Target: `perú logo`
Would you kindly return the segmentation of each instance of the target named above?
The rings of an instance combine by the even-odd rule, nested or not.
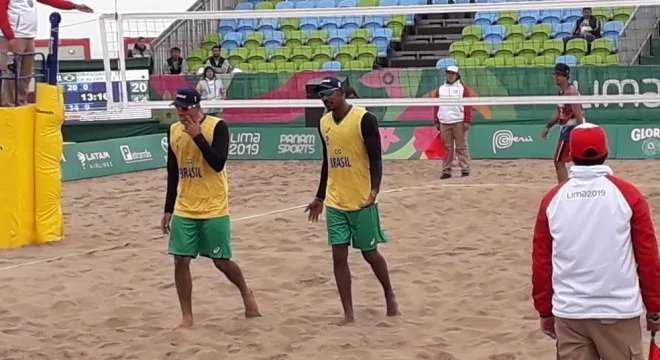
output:
[[[509,148],[514,145],[513,144],[521,142],[526,143],[530,143],[534,141],[533,136],[520,137],[514,136],[511,130],[499,130],[493,133],[492,141],[492,145],[493,153],[496,154],[498,149],[501,150]]]

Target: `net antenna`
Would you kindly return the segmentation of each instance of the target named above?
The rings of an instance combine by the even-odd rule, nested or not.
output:
[[[119,102],[114,102],[112,91],[108,91],[108,110],[113,111],[130,108],[137,109],[171,109],[170,101],[129,102],[126,80],[126,51],[123,40],[127,36],[138,36],[140,29],[153,25],[147,31],[157,36],[177,21],[202,22],[206,28],[210,24],[215,24],[215,29],[220,20],[229,19],[273,19],[315,17],[332,17],[386,15],[397,14],[408,15],[516,11],[532,10],[600,8],[611,7],[632,7],[636,10],[640,7],[660,6],[660,0],[542,0],[522,2],[449,4],[442,4],[407,6],[387,6],[259,10],[207,11],[168,12],[164,11],[145,13],[141,12],[102,14],[99,21],[103,44],[103,52],[107,89],[112,89],[112,80],[110,64],[110,58],[118,58],[120,86],[119,87]],[[348,99],[351,103],[363,106],[390,106],[423,107],[443,105],[485,105],[489,106],[504,105],[550,105],[566,103],[593,104],[636,104],[643,103],[649,106],[660,106],[660,87],[656,93],[607,95],[559,96],[484,96],[459,99],[415,98],[401,98],[373,99],[366,98]],[[260,99],[258,100],[217,100],[201,102],[205,107],[222,108],[275,108],[291,106],[309,108],[319,107],[319,100],[295,99]],[[660,15],[660,9],[654,7],[654,11]],[[550,70],[539,68],[539,71],[547,71],[549,76]],[[162,62],[166,59],[156,59]]]

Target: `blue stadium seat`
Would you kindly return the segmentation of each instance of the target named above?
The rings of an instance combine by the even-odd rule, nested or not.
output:
[[[324,63],[323,62],[321,69],[321,70],[330,71],[338,71],[342,69],[341,63],[338,61],[328,61]]]
[[[265,33],[276,30],[280,27],[280,19],[274,19],[268,18],[270,19],[261,19],[257,28],[258,31],[265,32]]]
[[[314,8],[316,4],[312,1],[300,1],[295,4],[295,8],[297,9],[306,8]]]
[[[377,46],[378,50],[377,56],[382,57],[387,57],[387,51],[391,42],[393,34],[392,29],[388,28],[377,28],[371,31],[371,42]]]
[[[433,4],[439,4],[441,5],[448,4],[451,2],[448,0],[433,0]]]
[[[357,0],[341,0],[338,4],[337,6],[340,7],[356,7],[357,5]]]
[[[336,48],[337,48],[342,45],[346,45],[348,42],[350,33],[347,30],[343,29],[337,29],[335,30],[329,31],[329,35],[327,43],[332,46]]]
[[[606,22],[603,26],[603,36],[610,37],[616,35],[618,39],[618,37],[620,34],[624,27],[624,26],[623,22],[619,21],[608,21],[610,22]]]
[[[300,19],[300,24],[299,26],[300,30],[308,32],[311,31],[317,30],[319,27],[319,19],[316,17],[304,17]]]
[[[293,9],[294,7],[294,2],[292,1],[283,1],[276,4],[275,9]]]
[[[582,15],[580,10],[578,9],[564,9],[561,14],[561,18],[562,22],[566,22],[574,24],[581,16]]]
[[[274,31],[270,32],[266,32],[264,38],[264,47],[268,48],[268,49],[281,47],[284,45],[285,41],[285,36],[283,32],[279,31]]]
[[[336,4],[334,0],[321,0],[316,3],[316,8],[332,8],[336,7]]]
[[[342,17],[321,17],[319,23],[319,27],[321,30],[325,30],[329,32],[329,31],[339,29],[341,26]],[[302,25],[301,23],[301,27],[302,29]]]
[[[570,66],[574,66],[578,64],[578,60],[575,56],[571,55],[565,55],[557,57],[555,63],[564,63]]]
[[[475,25],[486,26],[491,25],[497,21],[498,15],[496,12],[477,12],[475,15],[474,23]]]
[[[238,3],[235,8],[235,10],[250,10],[254,9],[254,4],[253,4],[249,2],[244,2],[242,3]]]
[[[363,26],[365,28],[370,29],[372,33],[373,33],[375,29],[381,28],[385,26],[387,19],[387,17],[383,15],[383,16],[379,15],[377,16],[369,15],[371,16],[366,16],[364,17]]]
[[[541,12],[538,10],[524,10],[519,13],[518,22],[518,24],[522,24],[527,25],[531,28],[534,25],[538,23],[541,17]]]
[[[542,23],[548,23],[552,24],[556,23],[560,23],[562,18],[562,11],[560,10],[543,10],[541,13],[541,17],[540,19]]]
[[[494,44],[498,43],[502,41],[506,38],[506,27],[502,25],[491,25],[483,27],[484,41],[490,42]]]
[[[458,4],[466,4],[470,3],[470,0],[455,0],[455,3]]]
[[[257,27],[257,20],[255,19],[240,19],[235,30],[236,32],[240,32],[244,34],[244,38],[247,33],[255,31]]]
[[[573,29],[574,25],[571,23],[553,23],[552,26],[552,30],[551,37],[560,39],[564,37],[571,36],[572,34]]]
[[[450,66],[457,66],[458,64],[457,60],[456,60],[453,58],[442,58],[444,59],[439,59],[436,64],[436,68],[439,69],[445,69]]]
[[[223,36],[228,33],[230,32],[234,32],[237,26],[238,21],[235,19],[222,19],[220,23],[218,28],[218,32],[222,34]]]
[[[224,33],[223,40],[221,46],[223,48],[230,50],[238,48],[242,44],[244,37],[244,35],[240,32],[229,32],[225,34]]]
[[[399,4],[398,0],[380,0],[380,6],[396,6]]]
[[[363,20],[362,16],[346,16],[341,19],[340,26],[341,29],[346,29],[350,32],[361,27]]]

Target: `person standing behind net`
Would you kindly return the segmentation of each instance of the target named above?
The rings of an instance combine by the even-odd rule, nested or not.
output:
[[[646,309],[647,331],[660,331],[660,259],[651,212],[643,194],[632,184],[614,176],[610,166],[604,165],[609,153],[606,131],[597,125],[586,123],[576,126],[570,137],[570,152],[575,166],[571,167],[569,179],[551,189],[541,201],[534,230],[532,258],[532,292],[535,308],[539,314],[541,331],[557,341],[557,360],[642,360],[642,340],[640,318]]]
[[[574,127],[584,122],[584,118],[583,109],[581,104],[559,104],[550,121],[542,131],[540,135],[542,139],[546,139],[551,128],[558,123],[560,124],[560,133],[553,160],[558,182],[560,183],[568,179],[568,172],[565,164],[571,161],[568,143],[571,132]],[[570,68],[567,64],[561,63],[557,63],[553,70],[553,78],[559,89],[558,96],[576,96],[580,95],[577,89],[569,82],[570,78]]]
[[[34,0],[0,0],[0,29],[3,35],[0,39],[0,71],[3,77],[10,78],[17,69],[9,71],[9,60],[8,51],[18,54],[35,52],[34,40],[37,35],[38,24],[37,23],[36,4]],[[30,80],[29,76],[33,74],[34,66],[34,55],[20,56],[20,64],[15,64],[16,67],[20,67],[20,76],[25,77],[18,80],[18,90],[14,80],[3,79],[1,94],[0,105],[4,107],[23,106],[27,104]],[[64,10],[77,10],[88,13],[93,13],[92,9],[85,5],[79,4],[64,0],[35,0],[40,3]],[[15,97],[16,92],[19,98]]]
[[[192,283],[190,272],[190,261],[200,255],[212,259],[215,265],[240,291],[244,304],[246,318],[260,316],[256,302],[245,281],[239,266],[231,260],[232,255],[228,198],[228,185],[225,165],[228,157],[229,140],[229,131],[225,122],[218,118],[204,115],[200,106],[201,96],[194,88],[183,88],[178,91],[175,100],[172,104],[176,107],[180,121],[171,125],[168,134],[167,189],[164,213],[161,223],[162,232],[170,235],[168,253],[174,257],[175,273],[175,282],[183,316],[180,327],[188,328],[193,325],[192,303],[191,299]]]
[[[446,155],[442,163],[442,172],[441,179],[448,179],[452,177],[452,164],[454,160],[454,153],[458,157],[462,178],[470,175],[470,160],[467,139],[467,135],[472,119],[472,110],[470,106],[454,105],[444,105],[436,107],[434,123],[436,127],[441,133],[442,139],[445,147]],[[461,82],[458,66],[449,66],[446,70],[446,81],[438,88],[438,97],[441,99],[461,99],[470,96],[469,91]]]
[[[345,316],[337,325],[351,324],[355,320],[352,301],[351,275],[348,263],[348,249],[350,243],[353,248],[360,250],[364,259],[368,262],[383,288],[386,301],[387,316],[399,316],[398,305],[391,284],[386,261],[378,251],[378,244],[388,242],[381,227],[377,201],[382,175],[382,164],[380,134],[375,116],[362,108],[350,105],[346,100],[346,93],[340,80],[335,77],[325,77],[315,89],[329,112],[320,119],[319,133],[323,141],[323,162],[319,187],[315,199],[306,207],[305,212],[309,212],[308,221],[317,222],[323,210],[324,201],[327,206],[326,219],[328,242],[332,247],[334,273]]]

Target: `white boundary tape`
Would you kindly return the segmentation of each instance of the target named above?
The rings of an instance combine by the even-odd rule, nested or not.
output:
[[[505,187],[537,187],[550,189],[554,184],[536,183],[524,183],[520,184],[506,183],[477,183],[473,184],[457,183],[446,183],[442,184],[434,184],[403,187],[382,191],[381,194],[400,192],[410,190],[442,188],[455,188],[459,187],[472,188]],[[0,268],[0,272],[6,271],[23,267],[36,265],[84,255],[90,255],[99,252],[118,250],[130,251],[141,250],[136,248],[126,248],[133,244],[132,241],[124,244],[98,248],[66,255],[31,261],[8,266]],[[304,208],[308,205],[304,204],[271,211],[233,219],[232,222],[244,221],[253,219],[287,212]],[[636,184],[640,187],[660,187],[660,184]]]

